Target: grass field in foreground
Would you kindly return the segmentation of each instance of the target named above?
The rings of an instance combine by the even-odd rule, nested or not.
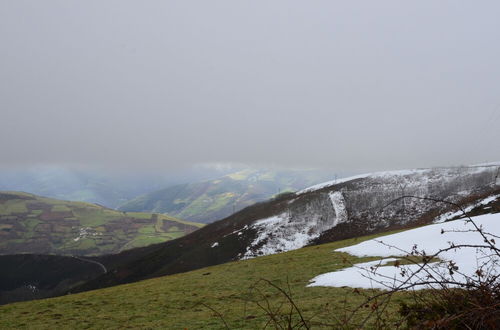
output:
[[[260,279],[264,278],[286,289],[288,285],[295,301],[307,319],[316,314],[313,321],[331,323],[337,318],[343,318],[346,307],[352,309],[363,301],[363,297],[354,293],[353,288],[340,288],[306,287],[310,280],[317,275],[346,267],[345,259],[354,262],[367,261],[372,259],[353,257],[343,253],[333,252],[336,248],[351,245],[374,236],[356,240],[352,239],[249,260],[233,262],[180,274],[173,275],[115,287],[55,298],[0,306],[0,328],[44,328],[48,329],[65,328],[129,328],[212,329],[225,328],[216,311],[220,313],[230,328],[244,328],[249,329],[262,328],[269,319],[261,309],[251,299],[277,306],[283,301],[284,297],[268,284],[261,282],[257,285],[258,290],[250,288]],[[394,311],[398,306],[397,301],[400,297],[395,299],[388,311]]]

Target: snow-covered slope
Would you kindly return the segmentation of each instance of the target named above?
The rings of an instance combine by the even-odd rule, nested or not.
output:
[[[444,223],[430,225],[375,239],[369,240],[356,245],[336,250],[360,257],[374,256],[387,258],[365,263],[357,264],[339,271],[320,275],[311,280],[310,286],[333,286],[337,287],[346,286],[362,288],[369,288],[390,289],[402,284],[406,286],[424,281],[426,273],[419,276],[408,277],[401,274],[412,274],[417,272],[421,265],[417,264],[393,266],[385,266],[389,262],[394,261],[397,256],[403,257],[411,253],[415,248],[419,251],[425,251],[425,255],[434,255],[440,250],[448,248],[450,244],[476,246],[484,245],[484,239],[475,229],[471,222],[464,220],[456,220]],[[500,258],[494,254],[490,248],[463,247],[459,249],[453,249],[439,254],[440,261],[429,264],[428,272],[440,279],[447,279],[461,283],[465,283],[467,278],[477,277],[476,271],[483,266],[484,274],[494,275],[500,272],[498,265]],[[472,220],[487,233],[488,239],[500,235],[500,213],[472,217]],[[449,274],[448,261],[453,261],[458,268],[454,274]],[[428,284],[416,287],[420,289],[433,285]]]
[[[472,210],[476,206],[485,204],[477,204],[479,200],[489,197],[500,190],[499,174],[499,166],[493,165],[407,170],[366,174],[325,183],[308,188],[297,193],[280,212],[254,222],[246,230],[246,236],[251,236],[254,232],[254,238],[248,245],[246,251],[239,257],[248,258],[296,249],[314,242],[325,242],[377,232],[392,228],[402,228],[454,218],[456,210],[452,205],[409,196],[429,198],[457,203]]]
[[[328,194],[329,200],[320,202],[326,203],[326,205],[322,204],[312,203],[306,206],[304,210],[292,212],[292,207],[287,212],[255,222],[251,227],[257,231],[257,236],[249,246],[242,259],[245,259],[261,255],[273,254],[279,252],[288,251],[300,248],[306,245],[314,239],[319,237],[322,233],[348,220],[346,204],[343,194],[337,191],[333,191]]]

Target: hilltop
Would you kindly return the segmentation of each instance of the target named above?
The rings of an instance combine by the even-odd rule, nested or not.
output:
[[[80,255],[97,255],[117,253],[123,250],[171,240],[192,232],[203,226],[202,224],[184,221],[166,215],[134,212],[120,212],[99,205],[83,202],[64,201],[20,192],[10,192],[2,191],[0,195],[0,254],[36,253],[41,254]]]

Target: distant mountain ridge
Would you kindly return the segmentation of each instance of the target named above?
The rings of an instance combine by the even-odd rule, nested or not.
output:
[[[126,249],[162,242],[180,237],[203,226],[202,224],[184,221],[165,215],[133,212],[129,213],[121,212],[91,203],[63,201],[20,192],[0,191],[0,255],[24,253],[71,255],[95,255],[117,253]]]
[[[166,187],[178,184],[196,182],[218,177],[236,171],[233,167],[196,166],[182,170],[178,169],[147,171],[132,170],[127,172],[88,168],[73,168],[69,166],[57,166],[41,166],[19,169],[0,168],[0,191],[23,191],[47,197],[65,200],[81,201],[100,204],[110,208],[114,208],[123,203],[140,195]]]
[[[194,183],[178,185],[155,191],[129,201],[117,209],[124,211],[130,211],[151,212],[168,214],[179,218],[197,222],[208,223],[218,220],[257,202],[263,201],[282,192],[294,191],[324,180],[332,175],[324,172],[308,170],[268,170],[246,169],[223,176],[217,179]]]

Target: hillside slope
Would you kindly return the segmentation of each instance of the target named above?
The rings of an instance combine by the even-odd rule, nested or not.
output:
[[[144,213],[128,213],[112,210],[98,205],[82,202],[74,202],[64,201],[18,192],[0,192],[0,254],[13,254],[24,253],[93,255],[117,253],[125,249],[133,248],[166,241],[180,237],[201,227],[201,224],[183,221],[169,216]]]
[[[65,293],[73,286],[96,277],[106,271],[102,266],[90,259],[78,257],[47,255],[39,255],[23,254],[21,255],[14,255],[0,256],[0,304],[4,304],[19,301],[38,299],[60,295]]]
[[[208,223],[218,220],[257,202],[263,201],[281,192],[298,190],[315,183],[323,181],[327,178],[326,174],[320,171],[296,170],[267,170],[247,169],[232,173],[215,180],[211,180],[195,183],[178,185],[152,192],[129,201],[119,207],[119,210],[161,213],[168,214],[179,218],[197,222]]]
[[[347,240],[254,259],[233,262],[189,272],[95,291],[68,295],[61,297],[0,306],[0,328],[28,327],[39,329],[85,328],[120,328],[189,329],[224,329],[224,323],[209,307],[221,313],[230,329],[262,329],[269,319],[255,302],[267,303],[261,293],[274,308],[283,303],[283,296],[266,283],[257,283],[262,277],[282,287],[289,286],[295,300],[307,319],[315,315],[314,321],[333,322],[335,316],[332,311],[340,312],[343,306],[352,307],[362,302],[363,296],[353,295],[351,288],[307,288],[306,286],[313,277],[323,273],[345,267],[343,260],[354,262],[369,260],[355,258],[343,253],[333,253],[334,249],[353,244],[355,240]]]
[[[294,323],[304,319],[310,328],[342,329],[361,328],[377,328],[374,323],[377,313],[360,326],[377,302],[388,303],[384,308],[385,322],[381,328],[398,328],[396,321],[401,321],[400,303],[414,301],[414,295],[401,292],[394,294],[390,300],[383,299],[367,304],[365,298],[381,292],[369,290],[374,284],[370,280],[374,274],[374,263],[379,264],[381,256],[394,256],[393,250],[379,254],[380,248],[391,249],[379,241],[389,242],[396,237],[406,236],[401,244],[411,250],[413,244],[421,239],[416,231],[434,232],[441,239],[441,227],[462,228],[465,222],[458,220],[443,224],[424,226],[406,231],[390,232],[308,247],[284,253],[237,261],[188,272],[95,291],[38,301],[0,306],[0,328],[26,327],[50,329],[65,327],[114,328],[130,327],[134,328],[203,329],[233,328],[238,329],[259,329],[269,326],[272,316],[286,326],[286,316],[293,315]],[[378,267],[377,272],[386,267],[391,273],[382,279],[393,285],[393,274],[399,274],[402,268],[416,266],[402,263],[397,266]],[[477,233],[452,231],[447,233],[453,236],[462,235],[477,237],[479,244],[483,239]],[[499,214],[474,218],[478,223],[485,218],[499,222]],[[302,315],[294,310],[279,287],[290,296]],[[372,308],[360,308],[349,320],[348,326],[342,324],[359,305]],[[468,262],[476,263],[478,254],[473,252],[467,256]],[[358,250],[365,245],[370,246],[368,252],[372,257],[366,257],[367,249]],[[500,226],[496,225],[491,233],[497,235]],[[362,272],[362,265],[368,269]],[[345,272],[350,274],[346,279]],[[325,275],[329,281],[324,280]]]
[[[469,213],[496,212],[500,210],[500,182],[498,178],[498,166],[472,166],[467,167],[427,169],[378,173],[342,180],[307,189],[296,194],[291,193],[272,200],[251,206],[227,218],[209,225],[191,234],[176,240],[100,258],[113,271],[83,285],[78,290],[87,290],[182,272],[235,260],[276,253],[300,248],[307,245],[328,242],[396,229],[409,228],[439,220],[440,216],[456,210],[448,204],[413,198],[398,198],[411,195],[448,200],[469,208]]]

